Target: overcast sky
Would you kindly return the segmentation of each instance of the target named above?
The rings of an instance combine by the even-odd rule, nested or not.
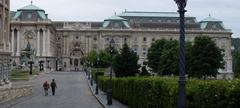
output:
[[[124,11],[125,9],[129,11],[142,11],[171,12],[176,12],[177,8],[174,0],[33,0],[33,4],[45,10],[48,15],[49,13],[49,18],[55,21],[103,21],[104,19],[114,15],[115,12],[120,13]],[[233,37],[240,37],[240,0],[188,0],[187,9],[187,13],[185,14],[196,17],[198,21],[199,21],[211,14],[211,16],[223,21],[227,29],[232,29],[233,33]],[[11,11],[15,11],[19,8],[29,5],[31,0],[11,0]]]

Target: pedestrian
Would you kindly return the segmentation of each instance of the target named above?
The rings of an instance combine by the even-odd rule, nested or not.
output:
[[[55,79],[52,79],[51,86],[52,91],[52,95],[55,95],[55,90],[57,87],[57,83],[56,85]]]
[[[47,81],[45,81],[43,85],[45,96],[49,95],[48,94],[49,85]]]

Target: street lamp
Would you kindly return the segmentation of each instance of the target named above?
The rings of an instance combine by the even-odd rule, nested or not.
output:
[[[185,18],[184,20],[185,16],[184,15],[186,11],[185,9],[187,2],[187,0],[175,0],[175,1],[177,5],[179,10],[178,11],[180,15],[180,39],[179,37],[180,41],[180,48],[179,59],[180,57],[179,66],[179,91],[178,104],[178,108],[185,108],[185,98],[186,100],[185,91],[185,85],[186,81],[185,74]]]
[[[90,85],[93,86],[93,81],[92,76],[91,72],[92,73],[93,62],[91,65],[90,73],[91,77],[90,81]]]
[[[27,63],[31,66],[30,67],[29,66],[30,70],[29,74],[32,75],[32,65],[35,63],[31,60]]]
[[[110,69],[111,67],[110,72],[110,79],[108,84],[107,97],[107,103],[108,105],[112,105],[112,69],[113,71],[112,66],[112,57],[115,43],[113,38],[112,40],[111,38],[110,44],[110,48],[111,62]]]
[[[87,70],[88,76],[88,80],[90,80],[90,63],[91,62],[87,61]]]
[[[96,70],[97,68],[96,75],[96,88],[95,93],[97,96],[98,92],[98,73],[99,61],[99,56],[97,59],[97,66]]]

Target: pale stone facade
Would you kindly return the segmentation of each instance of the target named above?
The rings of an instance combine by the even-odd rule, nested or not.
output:
[[[47,16],[45,11],[31,4],[12,13],[11,28],[12,39],[13,43],[12,55],[17,64],[21,64],[20,59],[21,50],[25,48],[28,41],[31,45],[35,55],[32,58],[37,66],[39,61],[44,61],[45,68],[59,69],[60,68],[65,71],[72,70],[75,68],[80,68],[80,62],[82,57],[86,56],[89,52],[94,50],[97,51],[107,48],[111,39],[115,40],[117,48],[121,48],[124,43],[126,43],[136,52],[137,52],[140,58],[139,63],[142,64],[146,59],[148,49],[155,40],[163,38],[170,39],[174,39],[178,40],[179,36],[179,20],[178,13],[174,12],[136,12],[126,11],[118,15],[115,15],[101,22],[83,22],[61,21],[51,21]],[[222,74],[219,76],[227,78],[232,78],[232,68],[231,45],[231,38],[232,32],[223,26],[223,22],[213,18],[211,16],[199,22],[197,22],[195,17],[186,16],[186,41],[193,41],[196,36],[205,35],[212,37],[219,47],[225,49],[225,55],[224,59],[226,62],[225,70],[219,70]]]
[[[10,60],[11,40],[9,36],[9,25],[10,27],[9,19],[10,9],[9,11],[10,6],[9,4],[10,0],[0,0],[0,89],[2,85],[3,86],[5,85],[3,84],[8,84],[8,76],[9,72]]]

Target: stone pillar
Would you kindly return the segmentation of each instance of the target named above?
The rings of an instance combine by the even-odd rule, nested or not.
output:
[[[46,30],[43,30],[43,47],[42,56],[46,56]]]
[[[14,37],[14,29],[12,29],[11,34],[11,44],[12,48],[11,46],[12,53],[12,56],[16,55],[14,54],[15,52],[14,51],[15,47],[14,42],[15,42]]]
[[[50,30],[47,30],[47,52],[46,50],[47,56],[50,56],[50,46],[51,48],[50,41],[51,41],[50,38],[51,40],[50,35]]]
[[[40,30],[37,30],[37,52],[36,56],[40,56]]]
[[[17,51],[16,56],[20,56],[20,30],[18,28],[17,33]]]

